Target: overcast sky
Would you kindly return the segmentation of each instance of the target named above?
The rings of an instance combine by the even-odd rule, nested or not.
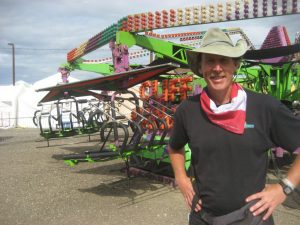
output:
[[[1,0],[0,7],[0,85],[5,85],[12,84],[12,48],[7,43],[15,43],[16,75],[16,81],[21,80],[31,83],[56,73],[58,68],[61,64],[66,62],[66,56],[68,52],[123,17],[130,14],[167,9],[167,10],[201,5],[201,2],[212,3],[218,1],[180,0],[115,0],[113,1],[95,0]],[[190,31],[196,31],[205,30],[209,27],[216,26],[223,28],[240,27],[247,34],[254,45],[259,48],[271,27],[278,25],[285,25],[293,43],[295,34],[300,28],[299,24],[300,18],[300,14],[289,16],[282,16],[269,18],[227,22],[216,24],[184,27],[182,29]],[[98,59],[104,54],[111,56],[109,51],[101,49],[93,52],[94,59]],[[79,71],[70,75],[81,79],[86,79],[86,73]],[[173,33],[168,30],[165,30],[166,33]],[[97,57],[97,51],[99,52],[99,57]]]

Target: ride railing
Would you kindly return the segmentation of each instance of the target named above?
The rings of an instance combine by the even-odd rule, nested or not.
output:
[[[40,109],[36,111],[33,118],[33,122],[39,127],[40,131],[40,135],[46,139],[49,147],[49,139],[67,137],[76,135],[87,134],[89,135],[89,142],[90,140],[90,134],[97,132],[102,125],[106,118],[103,117],[103,113],[98,109],[102,107],[101,106],[99,100],[91,99],[92,100],[82,99],[77,100],[74,96],[70,98],[62,98],[55,102],[41,103],[39,105]],[[96,102],[92,105],[91,102]]]
[[[130,133],[128,129],[130,121],[126,124],[124,115],[118,113],[119,115],[116,114],[117,110],[116,109],[112,110],[111,102],[108,102],[107,99],[99,103],[95,102],[89,102],[90,106],[97,109],[96,111],[101,113],[106,119],[102,124],[100,128],[100,136],[101,140],[100,144],[99,149],[93,150],[89,150],[81,153],[64,155],[63,158],[66,163],[70,165],[74,165],[80,162],[86,162],[105,161],[114,159],[122,157],[121,158],[125,159],[126,164],[126,168],[128,168],[128,158],[125,153],[128,148],[128,143],[131,143],[130,137]],[[101,104],[101,108],[99,107]]]
[[[172,115],[168,114],[170,109],[165,106],[159,107],[160,103],[154,100],[157,104],[138,98],[133,92],[127,91],[133,96],[122,100],[118,98],[119,102],[117,104],[131,111],[131,119],[139,123],[143,132],[143,135],[139,145],[138,151],[134,152],[131,157],[132,161],[129,161],[136,167],[140,167],[144,169],[157,172],[159,167],[159,171],[166,170],[170,170],[170,162],[168,153],[167,149],[168,139],[168,135],[170,131],[167,121],[167,119],[172,119]],[[158,116],[156,111],[158,111],[164,116]],[[123,94],[124,92],[115,94]],[[168,164],[162,164],[166,162]]]
[[[100,109],[100,108],[104,108],[102,102],[97,99],[91,99],[89,100],[85,99],[81,99],[77,101],[80,106],[81,106],[79,110],[78,113],[78,117],[79,117],[81,122],[82,122],[83,129],[88,131],[95,132],[99,131],[99,130],[102,125],[108,118],[104,115]],[[85,106],[83,108],[82,105],[83,105]]]
[[[105,161],[120,158],[124,159],[128,171],[130,166],[138,166],[143,167],[147,162],[151,161],[155,162],[162,161],[168,157],[165,150],[167,142],[165,139],[169,131],[166,121],[164,119],[152,114],[151,110],[140,105],[141,101],[135,94],[128,92],[133,96],[129,96],[124,97],[124,93],[116,93],[111,96],[107,96],[99,102],[89,102],[90,106],[95,108],[107,119],[102,124],[100,131],[100,139],[99,148],[80,153],[64,155],[63,158],[67,164],[74,165],[80,162],[88,162]],[[164,111],[157,106],[151,105],[153,109]],[[166,113],[166,117],[171,116]],[[151,163],[156,165],[158,163]]]

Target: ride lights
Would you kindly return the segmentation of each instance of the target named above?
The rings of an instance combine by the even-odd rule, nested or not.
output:
[[[286,14],[287,12],[287,0],[282,0],[282,14]]]
[[[223,21],[223,4],[222,3],[218,3],[217,6],[217,13],[218,21]]]
[[[180,78],[180,88],[179,86],[180,100],[182,101],[186,99],[187,97],[187,92],[192,91],[192,87],[191,86],[190,87],[188,83],[193,81],[193,77],[191,76],[186,77]]]
[[[244,18],[249,18],[249,0],[244,0]]]
[[[139,90],[140,97],[143,99],[148,99],[149,97],[150,96],[146,94],[148,91],[149,93],[149,91],[151,87],[151,81],[146,81],[142,83]]]
[[[181,9],[177,9],[177,23],[179,26],[182,25],[183,21],[183,10]]]
[[[128,18],[127,21],[127,27],[128,31],[132,31],[133,29],[133,18],[130,14],[127,18]]]
[[[125,17],[121,18],[119,21],[118,19],[117,26],[117,30],[126,31],[127,27],[127,17]]]
[[[236,20],[240,19],[240,2],[241,1],[237,0],[235,2],[235,19],[238,19]]]
[[[168,15],[168,11],[164,10],[162,11],[163,17],[163,27],[168,27],[168,19],[169,19]]]
[[[293,0],[292,3],[292,13],[297,13],[297,6],[298,0]]]
[[[206,12],[206,7],[207,6],[203,5],[201,7],[201,21],[202,23],[206,23],[207,19]]]
[[[161,13],[158,11],[156,11],[155,14],[155,27],[157,28],[161,28]]]
[[[199,8],[198,7],[194,7],[193,10],[193,22],[194,24],[198,24],[199,22]]]
[[[180,79],[178,78],[173,78],[175,79],[170,79],[169,82],[168,97],[169,100],[171,101],[175,101],[175,97],[177,97],[174,95],[180,91],[180,87],[176,85],[180,85]]]
[[[170,25],[173,26],[175,25],[176,15],[176,13],[174,9],[170,9],[170,14],[169,12],[170,16]]]
[[[125,21],[122,21],[121,30],[124,31],[128,31],[127,22],[128,24],[127,20],[123,20]]]
[[[147,20],[146,22],[147,18],[146,20],[146,15],[147,14],[143,13],[141,15],[141,28],[142,30],[146,30]]]
[[[253,0],[253,15],[255,18],[258,17],[258,0]]]
[[[186,8],[185,11],[185,16],[186,24],[190,24],[191,22],[191,8]]]
[[[209,6],[209,21],[211,22],[215,22],[215,13],[214,6],[215,5],[211,4]]]
[[[135,14],[134,17],[134,31],[136,32],[140,30],[140,15],[139,14]]]
[[[112,39],[114,37],[117,30],[116,27],[117,27],[116,24],[114,24],[106,28],[104,32],[103,31],[103,35],[106,43],[107,42],[111,40],[109,39]]]
[[[277,15],[277,0],[272,0],[272,15]]]
[[[148,12],[148,29],[151,30],[154,28],[154,24],[153,13],[152,12]]]
[[[152,97],[157,97],[158,95],[158,80],[153,80],[151,83],[150,91],[151,90],[150,92],[152,93]]]
[[[166,102],[168,101],[168,88],[169,84],[168,86],[169,82],[168,79],[166,79],[162,81],[162,100]]]
[[[226,20],[231,20],[232,9],[231,2],[226,2]]]
[[[268,2],[267,1],[269,0],[263,0],[263,15],[265,18],[268,14]]]
[[[67,60],[68,62],[72,61],[75,57],[75,55],[77,48],[72,49],[71,51],[67,53]]]
[[[102,33],[101,32],[97,34],[88,40],[88,43],[85,50],[87,52],[91,51],[97,47],[98,43],[101,38]]]
[[[82,43],[77,51],[77,55],[79,56],[83,55],[85,48],[87,44],[87,41],[86,41]]]

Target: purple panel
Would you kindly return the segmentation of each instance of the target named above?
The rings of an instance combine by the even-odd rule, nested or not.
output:
[[[261,47],[261,49],[264,49],[278,47],[286,46],[288,45],[288,41],[286,39],[284,31],[284,26],[274,26],[276,27],[272,27],[263,43]],[[275,63],[284,62],[288,60],[290,58],[287,56],[282,56],[284,57],[279,57],[267,59],[262,60],[262,62],[267,63]]]

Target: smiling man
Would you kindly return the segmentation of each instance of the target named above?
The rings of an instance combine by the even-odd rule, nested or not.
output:
[[[244,225],[251,224],[270,225],[274,224],[272,214],[275,208],[284,201],[286,197],[300,182],[300,160],[299,155],[285,178],[277,184],[265,185],[268,162],[267,152],[271,147],[279,146],[292,152],[300,146],[300,120],[293,115],[290,110],[271,96],[259,94],[242,88],[239,84],[233,82],[233,75],[239,66],[241,58],[248,49],[245,41],[240,40],[234,45],[228,35],[218,28],[208,30],[199,48],[187,52],[189,64],[192,71],[205,79],[207,86],[199,95],[194,96],[180,104],[176,111],[174,125],[169,145],[169,152],[177,184],[184,197],[187,205],[191,210],[189,218],[189,225],[226,224]],[[194,182],[187,176],[184,165],[184,147],[187,143],[190,147],[192,154],[191,162]]]

